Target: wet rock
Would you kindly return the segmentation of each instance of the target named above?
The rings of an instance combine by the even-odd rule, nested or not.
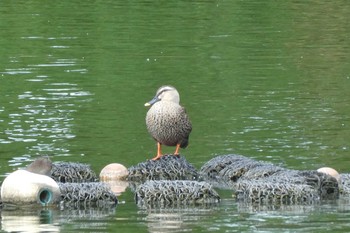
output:
[[[214,204],[219,202],[220,198],[216,191],[212,187],[211,185],[205,182],[191,181],[184,181],[176,180],[168,181],[163,180],[161,181],[148,181],[140,185],[136,190],[135,195],[135,199],[137,203],[140,207],[152,208],[153,207],[175,207],[188,205],[195,204]]]
[[[118,201],[116,195],[107,184],[99,182],[90,182],[88,183],[58,183],[61,192],[62,204],[65,207],[109,207],[117,205]]]
[[[72,183],[79,182],[94,182],[98,181],[98,178],[95,172],[91,169],[89,165],[81,163],[67,162],[54,162],[52,168],[51,173],[51,177],[58,182],[66,183],[68,182]]]
[[[327,174],[314,171],[300,171],[283,168],[266,162],[258,161],[239,155],[225,155],[216,157],[204,164],[200,170],[201,177],[216,186],[221,188],[232,189],[236,198],[243,201],[265,203],[308,203],[321,200],[333,200],[339,198],[339,188],[337,180],[333,177]]]

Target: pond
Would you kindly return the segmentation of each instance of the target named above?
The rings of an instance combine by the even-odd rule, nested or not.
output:
[[[197,169],[213,157],[226,154],[240,154],[253,159],[270,162],[290,169],[313,170],[326,166],[332,167],[343,173],[350,172],[350,65],[349,28],[350,6],[347,1],[222,1],[59,1],[3,1],[0,8],[0,175],[2,181],[9,173],[27,165],[41,155],[49,155],[52,161],[66,161],[86,163],[97,173],[107,164],[117,162],[129,167],[154,157],[157,146],[146,130],[145,117],[147,110],[143,105],[154,96],[156,89],[165,84],[173,85],[179,90],[182,104],[190,116],[193,127],[188,148],[180,151]],[[218,190],[223,202],[212,208],[156,209],[146,210],[136,207],[132,191],[128,190],[119,197],[120,204],[114,209],[60,210],[51,208],[1,212],[1,227],[2,231],[110,232],[118,230],[128,232],[285,232],[329,231],[349,232],[350,203],[346,200],[304,206],[288,205],[277,208],[242,206],[235,202],[230,191]],[[163,152],[172,153],[174,148],[165,147]]]

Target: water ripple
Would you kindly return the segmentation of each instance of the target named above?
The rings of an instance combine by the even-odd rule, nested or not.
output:
[[[0,72],[0,74],[16,75],[21,74],[31,74],[33,69],[34,68],[19,68],[15,69],[5,69],[5,72]]]
[[[4,134],[5,138],[0,139],[0,144],[23,143],[22,146],[27,144],[27,149],[30,153],[49,154],[55,153],[56,154],[65,155],[70,151],[62,145],[68,139],[72,139],[76,137],[73,131],[74,125],[74,118],[73,113],[77,112],[77,109],[80,105],[81,101],[87,101],[92,94],[79,88],[77,84],[64,82],[60,83],[54,83],[44,84],[42,89],[36,90],[26,90],[16,96],[22,104],[8,113],[8,117],[1,120],[5,127]],[[0,112],[4,112],[6,107],[2,107]]]

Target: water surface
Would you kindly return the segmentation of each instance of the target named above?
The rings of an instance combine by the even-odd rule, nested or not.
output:
[[[182,151],[187,160],[199,168],[207,161],[217,155],[236,153],[295,169],[313,170],[323,166],[331,166],[344,173],[349,172],[350,104],[349,22],[350,8],[346,1],[329,2],[223,1],[75,1],[71,2],[33,1],[4,1],[0,8],[0,175],[2,179],[9,173],[28,164],[40,155],[50,155],[53,161],[70,161],[88,163],[98,173],[106,164],[117,162],[130,166],[153,157],[157,147],[146,131],[144,120],[147,109],[142,105],[153,97],[157,88],[164,84],[174,85],[180,92],[182,105],[186,107],[193,124],[189,147]],[[8,232],[7,224],[19,225],[21,219],[53,231],[69,232],[79,229],[86,232],[108,232],[118,229],[128,232],[178,232],[183,231],[206,232],[295,232],[336,230],[340,232],[348,232],[350,228],[348,222],[349,204],[345,200],[313,206],[283,206],[278,208],[260,207],[243,207],[233,201],[230,191],[222,191],[223,202],[212,209],[142,210],[134,204],[132,191],[128,191],[120,196],[121,203],[116,209],[76,211],[48,210],[2,212],[2,229]],[[173,153],[173,148],[165,148],[165,152]]]

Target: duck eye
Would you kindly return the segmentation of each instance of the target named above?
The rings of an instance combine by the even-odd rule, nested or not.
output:
[[[168,91],[166,90],[161,90],[163,91],[159,92],[157,96],[158,96],[159,99],[163,94],[165,91]]]

